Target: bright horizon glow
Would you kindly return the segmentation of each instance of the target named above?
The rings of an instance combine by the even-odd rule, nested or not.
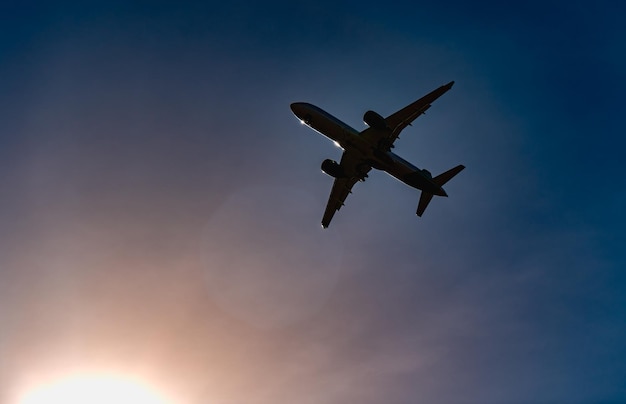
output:
[[[94,404],[173,404],[141,382],[127,378],[110,376],[92,375],[90,376],[74,376],[40,386],[29,391],[18,399],[17,404],[83,404],[87,403]]]

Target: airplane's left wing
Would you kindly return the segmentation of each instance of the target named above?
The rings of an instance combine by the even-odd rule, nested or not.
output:
[[[351,192],[352,187],[360,180],[364,180],[371,167],[361,161],[353,154],[347,151],[343,153],[340,165],[345,175],[334,180],[333,186],[327,204],[322,221],[322,225],[325,229],[328,227],[335,213],[344,205],[344,201]]]
[[[451,89],[455,82],[453,81],[445,85],[441,86],[408,106],[385,118],[385,121],[392,132],[392,137],[394,141],[401,131],[413,121],[427,110],[435,100]]]
[[[374,128],[369,128],[363,132],[363,136],[369,139],[371,143],[381,145],[388,149],[390,148],[398,137],[402,130],[412,123],[416,118],[425,113],[426,110],[430,108],[432,103],[453,87],[454,81],[451,82],[436,89],[407,106],[385,118],[385,122],[388,128],[384,131],[372,130]]]

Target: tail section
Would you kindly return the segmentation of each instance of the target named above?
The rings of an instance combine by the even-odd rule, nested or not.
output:
[[[464,169],[466,167],[463,165],[459,165],[433,178],[433,183],[434,181],[437,185],[442,186],[450,180]]]
[[[416,212],[417,216],[421,217],[433,197],[433,194],[432,194],[422,191],[419,201],[417,210]]]
[[[433,178],[432,180],[437,186],[441,187],[463,170],[466,167],[462,165],[459,165]],[[422,191],[416,212],[417,216],[421,217],[431,200],[432,200],[433,194]],[[442,190],[445,197],[447,194]]]

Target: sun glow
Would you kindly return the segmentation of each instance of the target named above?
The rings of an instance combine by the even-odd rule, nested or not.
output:
[[[108,404],[112,403],[121,404],[170,404],[172,403],[140,382],[130,379],[108,376],[76,376],[38,387],[25,394],[18,400],[18,404],[83,404],[87,403],[94,404]]]

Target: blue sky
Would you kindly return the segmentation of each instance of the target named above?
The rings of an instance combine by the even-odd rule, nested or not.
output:
[[[535,2],[313,3],[244,1],[237,3],[107,2],[0,6],[0,172],[0,378],[3,399],[11,403],[25,384],[41,383],[73,371],[106,370],[140,375],[182,403],[238,404],[315,403],[614,403],[626,401],[626,290],[623,207],[626,202],[623,107],[626,42],[621,20],[624,8],[609,2]],[[394,149],[400,156],[436,174],[461,163],[468,168],[445,187],[451,197],[435,199],[422,219],[414,216],[419,194],[381,172],[356,187],[327,231],[318,226],[333,181],[318,170],[322,160],[341,156],[331,142],[299,124],[288,108],[292,101],[312,102],[358,129],[368,108],[386,116],[451,79],[457,84],[405,132]]]

